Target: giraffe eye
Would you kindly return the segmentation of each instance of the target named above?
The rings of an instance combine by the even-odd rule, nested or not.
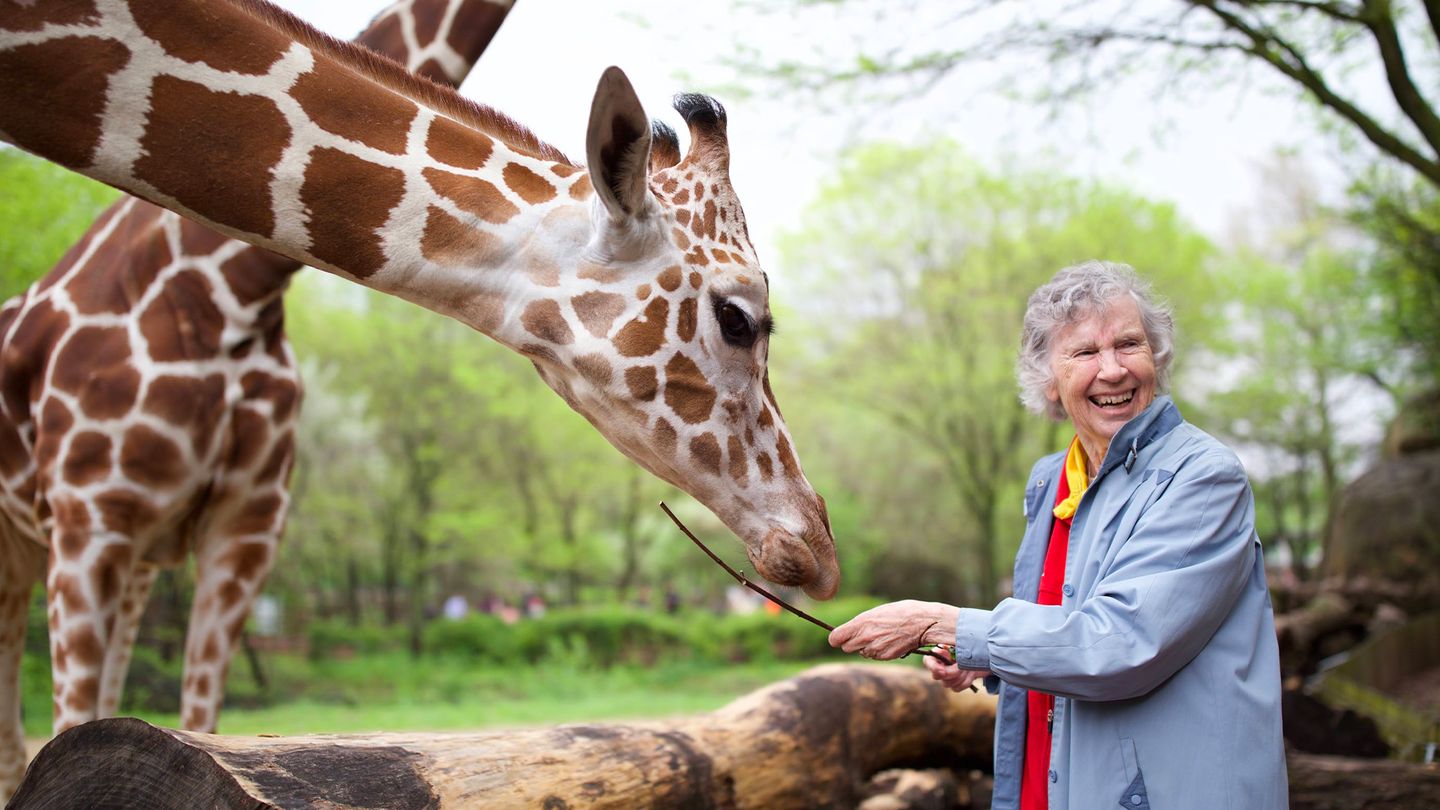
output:
[[[726,342],[739,348],[746,349],[753,345],[757,335],[755,326],[748,315],[738,306],[722,299],[714,301],[715,315],[720,327],[722,335]]]

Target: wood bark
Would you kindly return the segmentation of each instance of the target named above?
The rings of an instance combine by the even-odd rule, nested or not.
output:
[[[861,802],[870,775],[894,767],[986,768],[991,761],[995,700],[984,693],[952,693],[936,685],[922,669],[895,664],[824,665],[754,692],[713,713],[655,723],[574,725],[465,734],[385,734],[287,737],[232,737],[162,729],[132,718],[100,720],[63,732],[38,754],[9,808],[15,809],[141,806],[149,808],[568,808],[767,808],[853,807]]]
[[[1345,758],[1292,753],[1288,755],[1291,810],[1359,810],[1363,808],[1385,808],[1389,810],[1429,810],[1440,806],[1440,768],[1390,760]]]

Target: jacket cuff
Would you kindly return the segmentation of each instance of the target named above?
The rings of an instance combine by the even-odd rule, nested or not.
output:
[[[961,607],[956,625],[955,661],[961,668],[983,670],[990,668],[990,658],[988,650],[988,633],[991,623],[992,611]]]

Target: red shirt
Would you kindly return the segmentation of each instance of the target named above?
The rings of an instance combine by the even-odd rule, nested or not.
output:
[[[1020,798],[1020,810],[1047,810],[1054,696],[1030,689],[1027,702],[1027,726]],[[1072,520],[1055,518],[1047,548],[1036,601],[1040,605],[1061,605],[1069,537]],[[1067,477],[1062,470],[1059,476],[1056,501],[1057,505],[1070,495]]]

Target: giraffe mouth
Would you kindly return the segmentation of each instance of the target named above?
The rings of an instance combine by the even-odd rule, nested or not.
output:
[[[767,533],[757,546],[751,548],[747,555],[759,574],[776,585],[800,587],[807,596],[822,601],[833,598],[838,590],[840,576],[834,553],[833,539],[827,530],[822,538],[802,538],[775,527]]]

